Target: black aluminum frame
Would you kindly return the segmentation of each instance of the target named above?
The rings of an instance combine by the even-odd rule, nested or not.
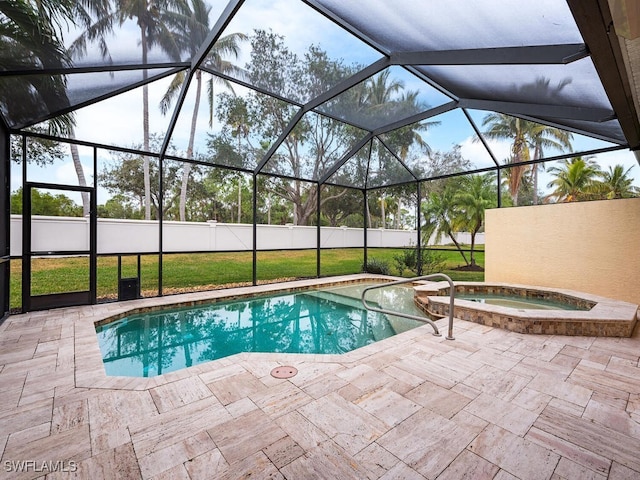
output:
[[[333,185],[362,191],[364,200],[363,231],[364,260],[367,264],[367,194],[374,190],[412,183],[416,184],[417,210],[418,252],[422,248],[420,226],[421,182],[492,171],[497,172],[498,206],[502,206],[500,183],[502,170],[518,165],[529,165],[618,150],[639,146],[637,119],[629,102],[628,87],[615,65],[620,59],[620,49],[616,41],[601,42],[610,33],[602,27],[609,24],[608,10],[598,8],[598,1],[567,0],[574,17],[583,19],[594,15],[603,20],[595,27],[577,22],[582,35],[589,45],[599,45],[598,60],[595,65],[606,85],[616,112],[624,112],[620,122],[628,141],[624,144],[618,139],[566,126],[554,120],[562,118],[600,123],[615,118],[614,112],[607,109],[530,104],[457,97],[447,85],[438,83],[414,66],[418,64],[442,65],[527,64],[566,64],[591,55],[586,44],[554,45],[406,53],[390,51],[314,0],[301,0],[306,4],[380,53],[381,58],[317,97],[301,104],[207,68],[202,69],[212,74],[282,100],[300,109],[253,170],[175,157],[167,154],[169,143],[194,73],[201,66],[208,53],[245,0],[231,0],[219,18],[199,52],[190,62],[180,62],[72,67],[68,69],[14,70],[0,72],[0,76],[56,75],[62,74],[133,70],[164,71],[147,79],[38,119],[22,128],[100,101],[187,69],[188,74],[172,116],[161,150],[156,153],[25,132],[9,128],[0,117],[0,177],[5,189],[0,200],[0,231],[5,231],[0,243],[0,274],[6,286],[0,294],[0,317],[9,311],[10,208],[10,154],[9,137],[11,133],[23,134],[23,147],[28,136],[51,139],[93,147],[95,173],[97,149],[141,154],[158,159],[160,177],[159,251],[158,294],[162,295],[163,277],[162,258],[165,253],[163,247],[163,217],[162,212],[164,160],[177,160],[251,174],[253,181],[253,285],[257,284],[257,177],[261,175],[304,181],[315,185],[317,189],[317,276],[321,276],[321,190],[324,185]],[[362,188],[331,183],[330,179],[349,159],[368,144],[370,157],[372,140],[376,138],[385,145],[380,135],[456,108],[461,108],[483,145],[489,153],[495,166],[427,178],[416,178],[412,171],[392,152],[394,156],[412,176],[412,180],[373,187],[367,184]],[[316,110],[320,105],[335,98],[348,89],[393,65],[401,66],[450,98],[450,102],[373,130],[343,120]],[[496,111],[620,145],[507,165],[500,164],[466,108],[473,108]],[[305,113],[313,112],[360,128],[367,132],[347,153],[318,179],[301,179],[263,172],[264,167]],[[97,231],[96,200],[97,180],[94,175],[94,187],[75,187],[27,182],[27,162],[23,160],[23,177],[25,186],[41,185],[58,190],[88,191],[91,195],[91,227],[92,231],[90,295],[89,302],[96,303],[96,237]],[[30,310],[30,280],[25,283],[25,269],[23,269],[23,310]],[[23,221],[24,242],[30,239],[30,230]],[[32,252],[23,246],[23,264],[25,253],[29,258]],[[31,196],[24,194],[25,207]]]
[[[22,243],[22,311],[40,310],[68,306],[95,304],[97,296],[97,210],[95,187],[74,186],[37,182],[31,182],[25,181],[23,188]],[[31,249],[32,243],[31,216],[31,191],[38,188],[54,190],[81,192],[87,192],[90,198],[89,239],[89,249],[80,251],[71,250],[55,251],[35,251]],[[40,256],[77,255],[82,256],[87,255],[89,259],[89,276],[88,281],[89,289],[85,291],[64,292],[53,294],[33,296],[31,289],[31,261],[33,255]]]
[[[0,183],[4,189],[0,194],[0,233],[0,252],[0,284],[2,287],[0,290],[0,324],[9,315],[10,309],[10,210],[10,193],[11,189],[10,182],[10,138],[9,131],[3,120],[0,119]]]

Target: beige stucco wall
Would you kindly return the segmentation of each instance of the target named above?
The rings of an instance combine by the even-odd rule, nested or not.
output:
[[[486,211],[485,280],[489,282],[508,282],[571,289],[640,304],[640,198],[618,200],[582,202],[524,207],[494,209]]]

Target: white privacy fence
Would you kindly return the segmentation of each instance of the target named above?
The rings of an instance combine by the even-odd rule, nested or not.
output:
[[[163,252],[228,251],[253,250],[253,228],[251,224],[243,224],[182,222],[164,221],[163,226]],[[97,254],[155,252],[159,251],[158,221],[108,219],[98,219],[97,224]],[[84,218],[32,216],[32,251],[41,252],[89,250],[89,220]],[[317,230],[316,226],[261,225],[257,226],[257,250],[317,248]],[[343,227],[320,227],[320,248],[344,248],[364,246],[363,229]],[[367,247],[405,247],[418,243],[416,230],[367,229]],[[20,215],[11,215],[11,256],[22,255],[22,219]],[[470,244],[470,235],[466,233],[457,233],[457,241]],[[477,234],[476,244],[484,244],[484,234]],[[443,238],[442,243],[450,243],[449,238]]]

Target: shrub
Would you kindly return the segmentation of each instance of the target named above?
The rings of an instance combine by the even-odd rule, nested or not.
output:
[[[387,262],[375,259],[376,258],[368,259],[367,263],[362,265],[362,271],[365,273],[369,273],[386,275],[390,275],[390,268]]]
[[[405,270],[409,270],[412,274],[417,275],[418,273],[417,256],[417,248],[409,247],[394,256],[394,262],[400,276],[404,275]],[[426,249],[421,250],[422,264],[422,275],[427,275],[433,273],[438,273],[443,271],[446,265],[446,261],[442,255],[432,250]]]
[[[413,248],[406,248],[401,251],[393,256],[395,266],[398,271],[399,276],[403,276],[406,269],[412,272],[417,273],[417,265],[416,261],[417,255],[417,249]]]
[[[434,273],[439,273],[444,271],[446,266],[446,260],[442,254],[438,252],[428,249],[424,249],[426,250],[422,250],[422,274],[426,275]]]

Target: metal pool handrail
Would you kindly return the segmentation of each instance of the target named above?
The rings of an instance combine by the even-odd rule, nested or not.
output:
[[[434,328],[434,336],[441,336],[437,326],[433,321],[427,318],[409,314],[374,307],[368,304],[365,298],[366,293],[371,290],[382,288],[388,286],[404,284],[424,280],[428,280],[436,278],[444,278],[450,285],[450,295],[449,317],[448,334],[445,338],[448,340],[454,340],[453,331],[453,319],[455,292],[455,285],[449,276],[439,273],[428,275],[384,283],[384,284],[367,287],[362,291],[361,300],[365,309],[384,314],[394,315],[400,317],[407,318],[428,323]]]

